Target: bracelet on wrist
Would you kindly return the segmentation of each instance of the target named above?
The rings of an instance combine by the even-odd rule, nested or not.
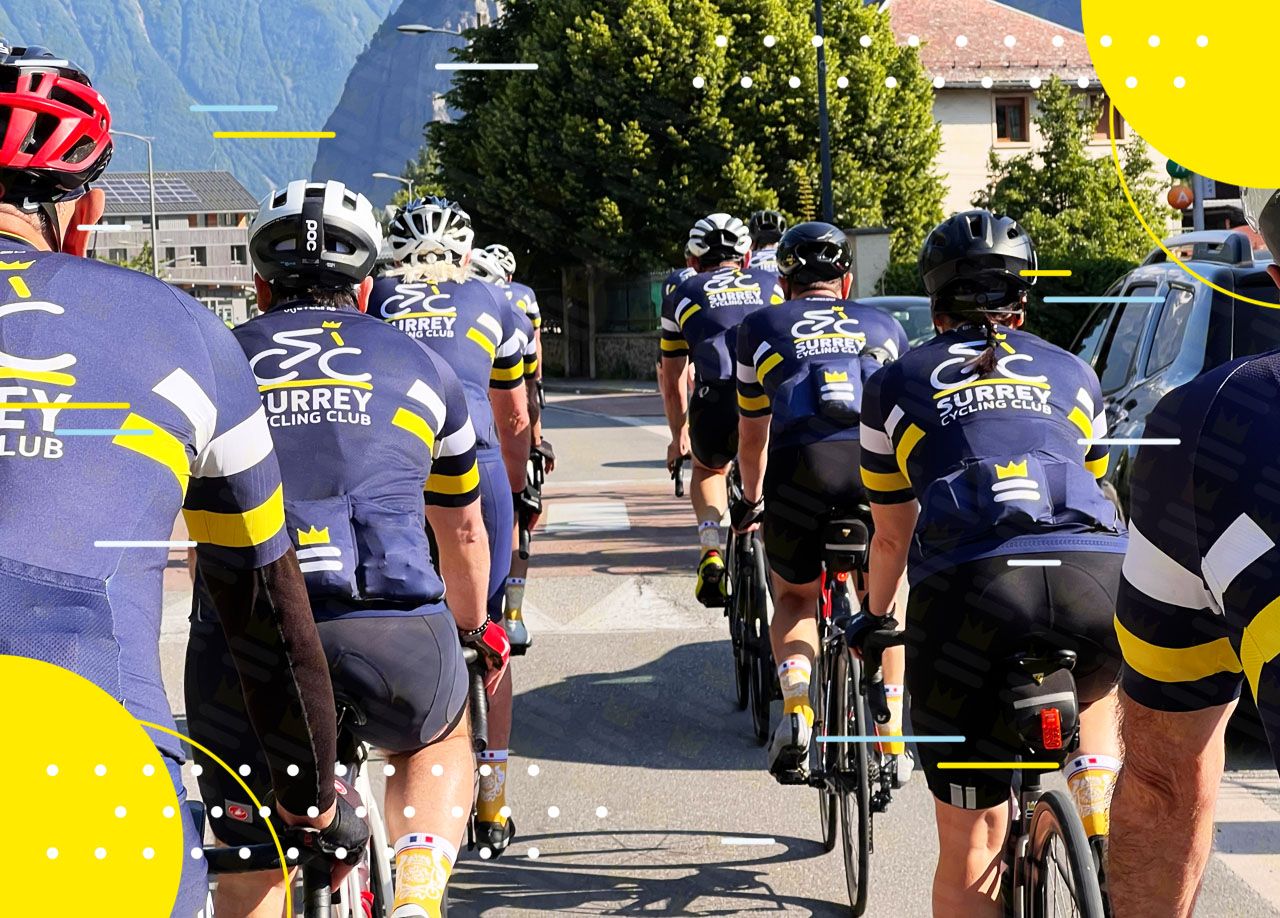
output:
[[[467,640],[480,637],[487,629],[490,623],[486,620],[482,625],[475,629],[469,630],[458,629],[461,640]]]

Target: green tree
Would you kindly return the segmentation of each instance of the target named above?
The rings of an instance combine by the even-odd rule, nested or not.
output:
[[[496,24],[469,32],[470,45],[459,55],[465,61],[524,61],[538,64],[538,73],[502,71],[462,72],[448,98],[459,120],[429,127],[445,189],[462,200],[485,235],[493,234],[535,254],[546,267],[590,266],[620,272],[650,270],[676,259],[683,230],[704,213],[723,208],[741,214],[760,206],[778,207],[795,220],[814,216],[818,177],[815,55],[807,7],[768,0],[513,0]],[[940,213],[941,186],[932,168],[940,139],[917,49],[896,46],[886,16],[854,0],[830,0],[828,43],[837,219],[844,224],[887,224],[893,231],[895,252],[911,251]]]
[[[149,274],[153,271],[152,249],[149,241],[144,243],[138,253],[132,257],[121,260],[106,258],[101,259],[109,263],[144,273]]]
[[[403,187],[392,197],[391,204],[397,207],[402,206],[410,200],[421,197],[444,194],[439,154],[434,146],[424,138],[424,144],[414,159],[408,161],[402,170],[401,175],[413,183],[412,193],[408,187]]]

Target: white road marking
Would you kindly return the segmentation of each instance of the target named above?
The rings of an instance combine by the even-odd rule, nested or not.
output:
[[[569,502],[558,500],[547,505],[547,521],[543,530],[547,533],[623,532],[631,529],[625,503],[621,500],[613,500],[593,502]]]

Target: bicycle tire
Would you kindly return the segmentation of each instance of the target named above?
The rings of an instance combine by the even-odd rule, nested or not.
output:
[[[831,709],[834,696],[828,684],[828,674],[832,671],[835,650],[824,643],[815,661],[815,669],[811,683],[811,703],[816,714],[810,756],[810,773],[823,776],[817,787],[819,798],[819,814],[821,826],[821,841],[825,852],[833,851],[837,843],[838,814],[838,797],[832,790],[832,775],[836,772],[838,745],[834,743],[823,743],[818,741],[817,737],[835,732],[837,720]],[[820,631],[825,625],[819,620]]]
[[[763,746],[769,740],[770,710],[774,694],[775,675],[770,647],[767,614],[767,586],[760,576],[763,565],[763,547],[758,540],[753,552],[752,563],[746,566],[744,597],[749,606],[745,619],[748,626],[748,637],[751,668],[750,704],[753,731],[758,744]]]
[[[1026,899],[1027,907],[1025,914],[1030,918],[1061,914],[1050,906],[1048,883],[1051,873],[1048,863],[1056,840],[1065,856],[1071,890],[1076,908],[1074,913],[1084,918],[1104,918],[1105,911],[1092,853],[1074,805],[1064,792],[1055,789],[1045,792],[1036,803],[1030,823],[1030,842],[1028,851]]]
[[[739,711],[746,710],[749,703],[750,680],[751,676],[750,661],[746,645],[746,629],[743,624],[742,603],[742,593],[738,586],[739,580],[737,568],[738,552],[736,547],[737,535],[731,535],[728,543],[726,568],[730,577],[727,601],[728,622],[730,634],[735,694],[735,703]]]
[[[842,791],[839,795],[843,856],[851,916],[861,916],[865,912],[869,888],[871,835],[870,786],[867,743],[838,743]],[[860,662],[847,647],[840,647],[831,684],[840,696],[840,735],[869,735],[869,718],[859,688],[861,673]]]

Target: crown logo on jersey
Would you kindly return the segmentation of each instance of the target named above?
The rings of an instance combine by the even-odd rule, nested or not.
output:
[[[337,329],[341,327],[341,322],[324,321],[322,324],[322,329]]]
[[[848,382],[848,373],[843,371],[824,371],[824,381],[828,383],[844,382]]]
[[[1006,466],[1002,466],[997,463],[995,467],[996,469],[998,480],[1003,480],[1013,478],[1025,478],[1028,473],[1028,462],[1025,460],[1019,463],[1012,462]]]
[[[313,524],[308,531],[296,530],[297,533],[299,546],[320,545],[330,543],[329,528],[326,527],[322,530],[317,530]]]

